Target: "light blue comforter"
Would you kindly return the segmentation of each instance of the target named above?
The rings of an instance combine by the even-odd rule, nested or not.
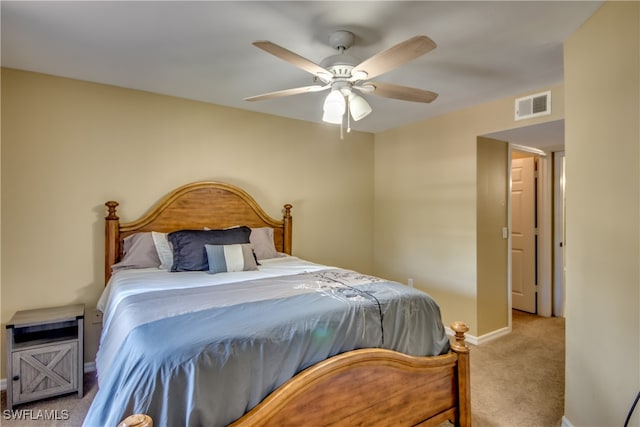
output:
[[[324,359],[343,352],[365,347],[382,347],[414,355],[434,355],[446,352],[449,344],[441,320],[439,307],[427,294],[400,284],[340,269],[328,269],[307,273],[189,289],[156,290],[148,293],[130,295],[123,299],[109,316],[110,322],[103,335],[96,363],[99,377],[99,389],[83,425],[90,427],[115,426],[129,414],[146,413],[153,417],[154,426],[224,426],[237,419],[298,372]]]

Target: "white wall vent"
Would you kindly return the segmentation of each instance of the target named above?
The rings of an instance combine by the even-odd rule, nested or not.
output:
[[[545,92],[539,93],[516,99],[515,102],[515,120],[519,120],[531,118],[539,116],[551,114],[551,94],[550,90]]]

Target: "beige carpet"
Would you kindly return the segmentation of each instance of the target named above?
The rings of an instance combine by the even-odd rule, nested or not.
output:
[[[6,392],[2,390],[1,402],[3,410],[0,425],[4,427],[80,427],[97,390],[97,384],[95,372],[84,374],[84,395],[82,399],[78,399],[77,393],[55,398],[51,398],[16,406],[13,409],[14,419],[6,411]]]
[[[513,310],[513,333],[479,346],[473,346],[471,356],[471,378],[472,418],[474,427],[556,427],[561,425],[564,407],[564,318],[544,318]]]
[[[472,408],[473,426],[478,427],[559,427],[563,413],[564,397],[564,318],[544,318],[513,311],[513,333],[479,346],[472,346],[471,360]],[[94,374],[85,374],[85,396],[79,400],[75,394],[21,405],[15,408],[16,413],[32,419],[15,420],[7,419],[7,414],[3,411],[0,425],[10,427],[41,427],[50,426],[71,427],[80,426],[97,389]],[[6,409],[6,395],[2,391],[2,410]],[[54,416],[59,420],[47,420],[42,418]]]

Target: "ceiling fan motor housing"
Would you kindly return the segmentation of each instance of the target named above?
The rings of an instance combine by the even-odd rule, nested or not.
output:
[[[332,55],[322,60],[319,65],[331,72],[334,78],[325,80],[320,75],[320,79],[328,83],[333,80],[338,79],[348,79],[352,77],[352,71],[355,66],[361,62],[361,60],[344,51],[348,49],[353,45],[354,37],[353,33],[344,30],[340,30],[332,33],[329,37],[330,45],[340,53]]]
[[[345,50],[349,48],[353,45],[354,37],[353,33],[345,30],[339,30],[334,32],[329,36],[329,40],[330,44],[334,49],[339,50]]]

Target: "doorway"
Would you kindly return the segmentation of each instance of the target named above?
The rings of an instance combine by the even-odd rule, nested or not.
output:
[[[508,184],[511,184],[511,153],[516,152],[528,153],[538,159],[536,183],[537,189],[535,214],[537,227],[536,238],[537,267],[535,271],[537,288],[535,313],[542,316],[563,316],[564,298],[564,289],[563,274],[558,274],[558,268],[564,264],[557,258],[560,241],[556,242],[556,235],[559,231],[554,207],[558,204],[555,190],[561,187],[553,182],[558,177],[557,166],[559,161],[555,161],[558,152],[564,152],[564,120],[555,121],[492,133],[483,136],[506,141],[510,147],[508,163],[505,168],[509,170]],[[511,232],[509,232],[509,250],[508,271],[504,271],[508,277],[509,313],[513,307],[512,294],[512,274]],[[509,194],[509,231],[513,227],[511,215],[512,194]]]
[[[512,252],[512,187],[512,157],[514,152],[521,152],[536,159],[534,170],[535,182],[534,208],[530,208],[534,216],[534,252],[533,282],[535,286],[533,308],[525,310],[544,317],[562,315],[554,311],[553,303],[559,302],[553,291],[558,292],[558,282],[554,285],[554,267],[553,254],[557,252],[553,250],[553,181],[552,152],[563,150],[564,128],[563,120],[481,136],[477,137],[477,176],[476,233],[477,317],[479,341],[492,338],[511,331],[513,303],[513,276],[519,274],[511,259],[516,257]],[[513,143],[533,140],[560,141],[554,148],[547,145],[544,149]],[[542,130],[558,136],[556,140],[537,136]],[[523,133],[530,138],[522,138]],[[521,309],[516,301],[515,307]]]
[[[511,157],[511,253],[511,292],[512,308],[518,310],[537,315],[538,253],[538,228],[537,201],[538,191],[537,174],[539,159],[535,154],[514,150]]]
[[[534,148],[511,144],[511,210],[510,225],[511,234],[510,247],[510,276],[511,308],[522,311],[547,317],[564,317],[565,297],[565,267],[564,258],[565,234],[564,151],[555,151],[547,152]]]

